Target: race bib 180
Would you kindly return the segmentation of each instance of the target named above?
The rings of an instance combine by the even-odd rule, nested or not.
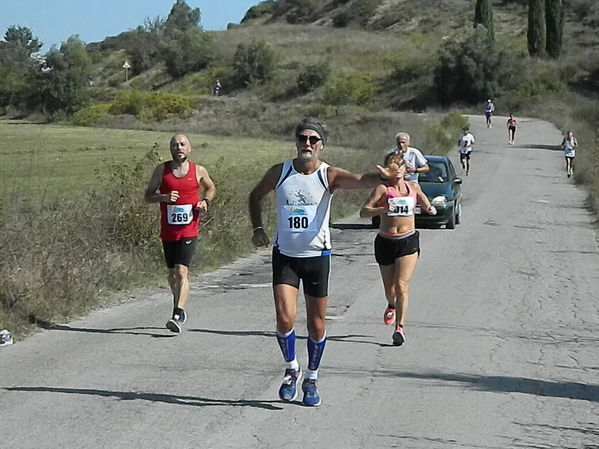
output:
[[[282,207],[282,213],[283,215],[282,220],[285,224],[284,229],[289,232],[303,232],[308,230],[312,231],[315,230],[315,226],[314,219],[316,214],[317,206],[315,205],[303,205],[299,206],[293,205],[286,205]]]

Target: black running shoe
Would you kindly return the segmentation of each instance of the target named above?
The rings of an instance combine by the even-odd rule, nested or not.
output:
[[[405,334],[403,328],[399,326],[397,326],[394,332],[392,337],[393,343],[393,345],[397,346],[401,346],[406,340]]]

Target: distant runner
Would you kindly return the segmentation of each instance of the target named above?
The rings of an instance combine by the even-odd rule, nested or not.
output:
[[[491,121],[493,114],[495,110],[494,104],[493,104],[491,99],[488,99],[485,107],[485,111],[486,123],[488,128],[492,128]]]
[[[516,128],[517,122],[512,113],[510,113],[507,121],[508,139],[508,144],[513,145],[516,131]]]
[[[566,137],[563,140],[561,145],[563,149],[566,163],[567,177],[570,178],[573,173],[574,165],[574,161],[578,144],[577,138],[574,136],[572,131],[567,131]]]
[[[458,150],[462,167],[466,171],[466,175],[470,175],[470,164],[471,154],[473,150],[473,144],[475,143],[475,139],[473,135],[470,131],[468,127],[463,127],[463,134],[459,137],[458,142]]]

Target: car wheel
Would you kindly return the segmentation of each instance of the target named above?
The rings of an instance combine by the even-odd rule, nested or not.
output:
[[[446,225],[446,229],[455,229],[456,221],[455,207],[452,207],[448,214],[449,216],[448,221]]]
[[[456,209],[455,222],[456,225],[461,224],[462,207],[461,203],[459,203]]]
[[[372,227],[375,229],[379,229],[380,225],[380,216],[376,215],[378,216],[373,216],[371,219]]]

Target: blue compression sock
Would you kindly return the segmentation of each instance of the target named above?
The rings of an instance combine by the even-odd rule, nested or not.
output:
[[[308,337],[307,341],[308,361],[308,368],[311,370],[317,370],[319,367],[326,343],[327,338],[325,333],[324,337],[320,341],[316,342],[309,337]]]
[[[294,329],[284,334],[280,334],[279,332],[276,332],[276,337],[286,362],[290,362],[296,359],[295,347],[296,335]]]

